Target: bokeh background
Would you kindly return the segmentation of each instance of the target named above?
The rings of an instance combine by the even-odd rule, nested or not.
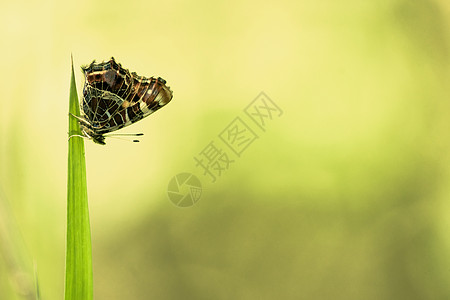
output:
[[[139,144],[109,138],[105,147],[86,141],[89,201],[92,233],[95,299],[450,299],[450,201],[450,101],[450,4],[447,0],[313,1],[93,1],[19,0],[0,3],[0,252],[0,299],[33,299],[33,276],[37,274],[42,299],[62,299],[64,286],[68,105],[71,52],[73,56],[79,92],[83,83],[79,66],[112,57],[140,75],[164,77],[174,92],[174,99],[164,109],[120,132],[145,132]],[[195,164],[194,157],[212,141],[218,141],[218,134],[263,90],[283,111],[283,115],[272,120],[254,143],[213,183]],[[191,208],[179,208],[169,201],[166,189],[171,178],[180,172],[192,172],[203,182],[202,198]]]

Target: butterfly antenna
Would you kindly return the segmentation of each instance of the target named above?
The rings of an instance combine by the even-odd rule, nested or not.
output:
[[[114,134],[110,134],[104,135],[105,137],[118,139],[128,141],[130,141],[131,140],[123,138],[121,137],[132,136],[142,136],[145,134],[141,133],[112,133]],[[136,139],[135,139],[131,141],[134,142],[140,142],[140,140]]]
[[[125,138],[114,136],[108,136],[108,138],[111,138],[125,141],[130,142],[140,142],[140,140],[134,139],[135,140],[130,140]]]
[[[107,134],[103,135],[106,137],[119,136],[142,136],[145,134],[141,133],[115,133],[111,134]]]

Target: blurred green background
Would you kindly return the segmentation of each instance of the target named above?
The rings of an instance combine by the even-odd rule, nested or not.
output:
[[[68,106],[70,56],[73,52],[79,92],[82,88],[81,65],[114,57],[124,66],[141,75],[164,77],[174,92],[174,99],[166,108],[120,132],[145,132],[139,145],[109,138],[105,147],[86,141],[86,153],[94,267],[94,298],[105,299],[450,299],[450,202],[450,101],[450,5],[447,0],[313,1],[112,1],[18,1],[0,3],[0,89],[0,299],[32,299],[33,264],[37,271],[42,299],[62,299],[64,285]],[[195,165],[194,157],[227,126],[262,90],[284,111],[282,116],[271,121],[255,142],[213,184]],[[193,208],[177,208],[167,198],[167,186],[171,178],[182,171],[196,174],[204,187],[201,199]]]

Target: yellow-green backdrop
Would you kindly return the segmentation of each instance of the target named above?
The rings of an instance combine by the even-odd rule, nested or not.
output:
[[[71,52],[73,56],[80,95],[83,82],[79,66],[112,57],[139,75],[163,77],[175,93],[172,102],[158,112],[120,132],[145,132],[139,144],[109,138],[105,147],[86,140],[87,177],[92,232],[95,299],[450,299],[450,263],[449,206],[450,188],[450,79],[450,6],[448,0],[314,1],[34,1],[1,1],[0,7],[0,299],[31,299],[33,274],[37,274],[42,299],[62,299],[64,286],[68,105]],[[169,200],[167,192],[169,181],[180,172],[193,173],[202,183],[202,196],[194,206],[180,209]],[[234,161],[213,181],[194,161],[212,141]],[[220,137],[237,117],[259,136],[239,156],[229,150]],[[267,119],[263,131],[244,111],[262,91],[283,111]]]

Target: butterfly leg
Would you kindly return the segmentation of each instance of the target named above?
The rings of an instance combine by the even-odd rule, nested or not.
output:
[[[82,128],[81,130],[83,135],[70,135],[68,139],[68,141],[73,137],[79,137],[83,138],[92,139],[92,137]],[[79,121],[80,124],[87,124],[89,123],[82,118],[77,116],[69,112],[69,116],[71,116],[75,118]]]
[[[86,124],[84,125],[89,125],[89,123],[85,120],[84,119],[73,114],[69,112],[69,115],[75,118],[81,123]]]
[[[87,137],[80,135],[72,135],[70,136],[69,136],[68,140],[69,142],[71,138],[74,137],[87,138]]]
[[[82,134],[84,135],[80,135],[74,134],[76,135],[71,135],[69,136],[68,141],[73,137],[78,137],[85,138],[90,140],[94,138],[88,134],[87,133],[83,128],[82,130]]]

